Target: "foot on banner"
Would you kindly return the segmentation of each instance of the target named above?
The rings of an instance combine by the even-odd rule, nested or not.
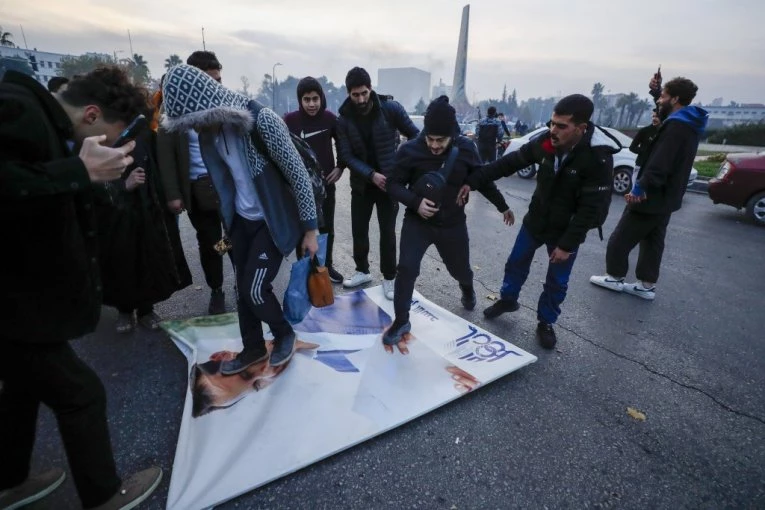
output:
[[[270,357],[269,364],[273,367],[278,367],[288,362],[293,355],[296,349],[296,334],[293,332],[284,337],[274,340],[274,345]]]
[[[383,279],[382,286],[385,297],[389,300],[393,300],[395,293],[394,294],[395,286],[395,279]]]
[[[357,271],[354,275],[347,279],[343,280],[343,287],[348,288],[353,288],[371,282],[372,278],[370,274]]]
[[[135,474],[127,480],[123,482],[116,494],[105,503],[92,510],[129,510],[135,508],[149,497],[159,484],[162,478],[162,470],[158,467],[153,467]]]
[[[393,346],[402,341],[403,335],[411,331],[411,324],[409,321],[403,322],[395,321],[384,333],[382,337],[382,341],[384,345]]]
[[[222,362],[220,369],[220,373],[223,375],[232,375],[237,374],[245,370],[252,365],[262,362],[268,359],[269,355],[264,345],[261,349],[253,349],[249,351],[245,350],[241,352],[233,360]]]
[[[26,506],[49,495],[61,485],[66,477],[65,472],[61,469],[53,469],[41,474],[28,477],[26,481],[15,487],[6,490],[0,491],[0,508],[4,510],[12,510]]]

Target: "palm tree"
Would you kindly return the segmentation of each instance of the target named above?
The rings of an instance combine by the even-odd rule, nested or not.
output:
[[[604,112],[604,110],[607,106],[607,102],[603,96],[604,86],[601,82],[596,82],[593,86],[591,93],[592,95],[592,100],[595,108],[598,112],[597,122],[600,123],[601,118]]]
[[[12,40],[13,34],[9,32],[5,32],[1,26],[0,29],[0,46],[11,47],[16,47]]]
[[[132,59],[128,59],[128,70],[136,84],[146,84],[149,79],[149,72],[148,65],[143,56],[137,54],[133,54]]]
[[[171,54],[165,61],[164,67],[169,70],[171,67],[182,64],[183,62],[179,55],[175,54]]]
[[[615,127],[622,127],[624,124],[624,116],[625,110],[627,110],[630,104],[630,96],[626,95],[622,95],[617,101],[616,106],[619,110],[619,114],[617,122]]]

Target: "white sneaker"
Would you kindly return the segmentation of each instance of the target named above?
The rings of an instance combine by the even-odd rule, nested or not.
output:
[[[394,298],[395,279],[388,280],[384,278],[382,284],[384,294],[388,300],[393,300]]]
[[[635,282],[637,283],[623,284],[623,291],[628,294],[636,296],[646,300],[655,300],[655,286],[649,288],[645,288],[641,282]]]
[[[370,274],[356,271],[350,278],[343,280],[343,287],[348,288],[353,288],[371,282],[372,278]]]
[[[616,278],[609,275],[599,276],[595,275],[590,277],[590,283],[611,290],[618,292],[622,292],[624,286],[624,278]]]

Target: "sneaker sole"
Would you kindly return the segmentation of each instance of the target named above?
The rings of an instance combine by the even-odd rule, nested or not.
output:
[[[119,510],[130,510],[136,507],[147,499],[154,491],[157,488],[163,477],[163,471],[158,468],[159,473],[157,477],[150,487],[140,496],[131,502],[119,508]]]
[[[649,294],[645,292],[630,290],[632,289],[628,290],[628,287],[625,287],[623,291],[624,293],[638,297],[644,300],[653,301],[655,298],[655,294],[653,295]]]
[[[235,371],[225,371],[221,366],[220,373],[223,375],[235,375],[245,370],[251,366],[269,359],[269,355],[267,352],[263,356],[243,366],[242,368]]]
[[[36,494],[30,496],[9,506],[4,508],[3,510],[14,510],[23,507],[48,496],[60,486],[64,481],[67,473],[63,472],[58,479],[48,487],[42,491]]]

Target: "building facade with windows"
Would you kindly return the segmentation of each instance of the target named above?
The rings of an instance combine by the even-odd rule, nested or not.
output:
[[[62,58],[71,56],[71,55],[40,51],[36,49],[31,50],[15,47],[0,46],[0,57],[26,59],[32,69],[35,77],[41,84],[46,85],[51,78],[58,76]]]

